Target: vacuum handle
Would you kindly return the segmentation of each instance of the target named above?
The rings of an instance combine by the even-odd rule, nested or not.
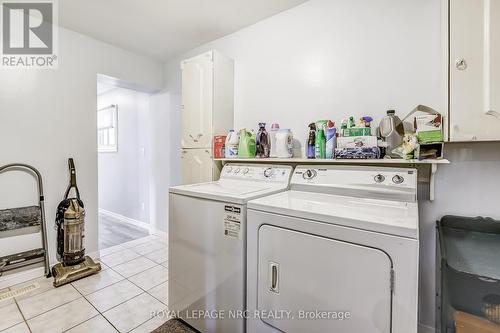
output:
[[[76,170],[73,158],[69,158],[68,160],[68,164],[70,176],[70,183],[66,191],[65,196],[66,200],[68,198],[71,188],[75,189],[77,199],[80,199],[79,191],[77,186],[76,179]]]

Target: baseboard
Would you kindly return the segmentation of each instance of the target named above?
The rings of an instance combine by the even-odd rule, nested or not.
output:
[[[155,228],[152,228],[151,233],[153,235],[155,235],[162,238],[166,240],[167,238],[168,240],[168,234],[166,232],[159,230]]]
[[[0,290],[9,287],[13,286],[20,283],[26,282],[33,279],[39,278],[44,276],[45,271],[45,267],[37,267],[10,274],[0,277]]]
[[[126,223],[143,228],[144,229],[145,229],[151,234],[152,232],[150,224],[137,220],[115,213],[107,210],[101,209],[99,209],[99,213],[113,218],[118,219],[123,222]]]
[[[427,326],[420,324],[419,324],[418,331],[418,333],[434,333],[437,331],[432,327]]]

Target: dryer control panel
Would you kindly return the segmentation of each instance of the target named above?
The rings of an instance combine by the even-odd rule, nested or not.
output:
[[[250,180],[269,182],[288,183],[290,179],[293,170],[291,166],[272,165],[227,163],[225,164],[221,173],[221,179]]]
[[[303,166],[297,166],[292,177],[291,184],[291,189],[314,191],[350,196],[385,199],[391,199],[401,201],[416,201],[417,189],[417,170],[409,168],[390,168],[362,166],[331,166],[305,165]]]

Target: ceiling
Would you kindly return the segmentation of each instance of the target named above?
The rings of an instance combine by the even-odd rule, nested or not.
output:
[[[59,4],[59,22],[61,26],[130,51],[164,61],[200,45],[226,35],[253,24],[263,19],[307,1],[308,0],[61,0]]]

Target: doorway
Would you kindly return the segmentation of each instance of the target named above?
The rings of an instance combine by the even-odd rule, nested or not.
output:
[[[100,250],[122,244],[137,239],[148,236],[151,231],[149,213],[149,155],[146,149],[148,140],[147,121],[149,101],[149,95],[143,92],[121,87],[97,79],[97,149],[98,153],[99,237],[98,242]]]

